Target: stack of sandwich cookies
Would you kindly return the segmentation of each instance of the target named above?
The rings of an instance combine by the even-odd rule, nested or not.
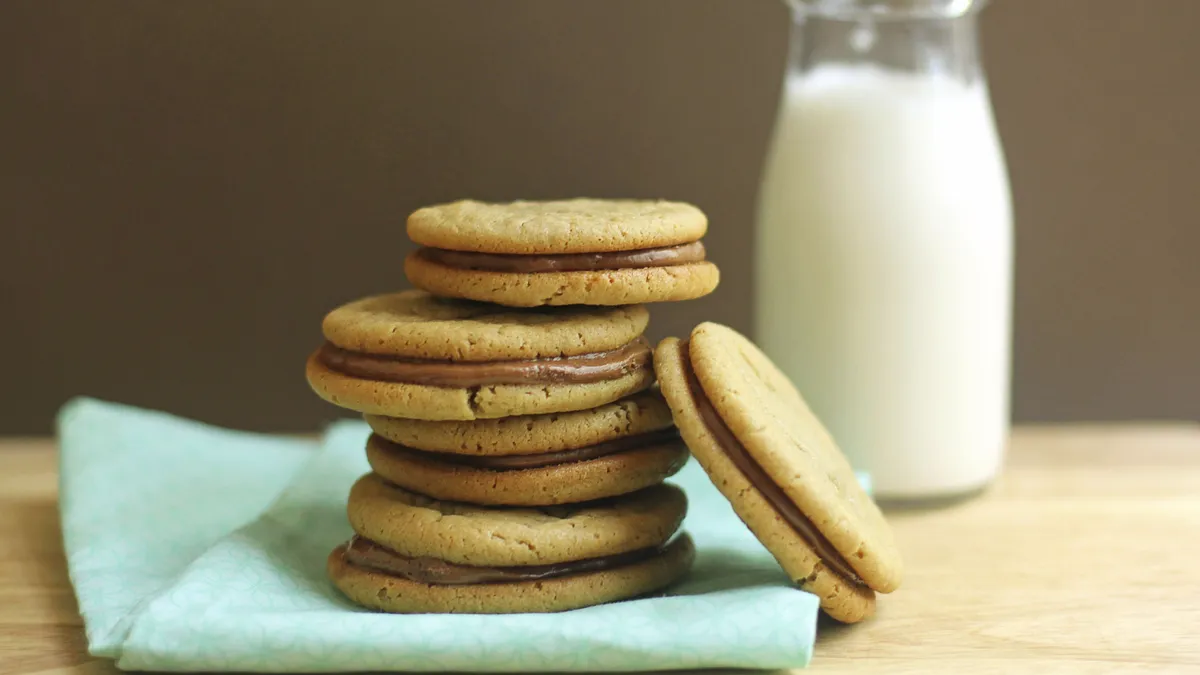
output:
[[[825,613],[842,622],[856,622],[869,617],[875,612],[875,592],[889,593],[899,586],[903,567],[889,527],[878,508],[859,485],[845,457],[788,379],[746,338],[724,326],[705,322],[695,329],[686,342],[670,337],[656,348],[655,365],[661,388],[683,437],[697,460],[749,528],[802,588],[818,596]]]
[[[662,589],[686,573],[694,557],[690,538],[676,531],[687,509],[682,492],[662,482],[683,467],[689,455],[665,402],[653,386],[652,349],[642,335],[649,315],[643,306],[516,308],[409,291],[359,300],[332,311],[322,324],[326,343],[310,356],[306,372],[312,389],[328,401],[363,414],[373,430],[365,450],[373,472],[361,479],[350,495],[348,511],[356,536],[329,556],[328,569],[334,584],[356,603],[384,612],[493,612],[558,611],[629,598]]]
[[[512,306],[575,305],[614,305],[695,299],[713,291],[719,282],[718,268],[707,260],[701,239],[707,230],[707,219],[699,209],[688,204],[659,201],[578,200],[497,204],[463,201],[420,209],[408,217],[408,236],[423,247],[406,258],[405,271],[413,285],[439,295],[472,299]]]
[[[624,599],[659,590],[687,573],[694,554],[689,537],[677,531],[687,509],[683,493],[662,482],[681,468],[689,455],[666,404],[655,389],[651,347],[643,336],[649,313],[637,303],[700,297],[717,285],[717,268],[704,260],[705,217],[692,206],[672,203],[577,200],[566,202],[495,204],[464,202],[419,210],[409,220],[409,234],[424,247],[405,263],[410,281],[424,290],[365,298],[332,311],[322,324],[326,343],[309,358],[306,374],[313,389],[328,401],[364,414],[373,431],[365,449],[372,469],[351,491],[347,511],[356,536],[329,555],[330,579],[352,600],[371,609],[399,612],[506,612],[557,611]]]
[[[818,596],[825,613],[844,622],[860,621],[875,613],[875,594],[898,587],[903,568],[888,526],[832,439],[789,381],[749,340],[721,325],[702,323],[686,340],[666,339],[653,351],[643,336],[650,315],[639,303],[697,298],[715,289],[719,272],[704,256],[705,216],[691,205],[668,202],[575,200],[494,204],[467,201],[420,209],[408,219],[408,235],[423,247],[406,259],[405,273],[419,290],[367,298],[336,309],[323,322],[325,342],[307,361],[307,380],[323,399],[363,414],[373,432],[365,449],[372,471],[353,485],[347,511],[355,536],[329,554],[328,571],[333,583],[358,605],[385,612],[558,612],[660,591],[685,575],[695,558],[691,539],[678,530],[687,510],[683,492],[662,482],[681,468],[691,452],[743,521],[800,587]]]

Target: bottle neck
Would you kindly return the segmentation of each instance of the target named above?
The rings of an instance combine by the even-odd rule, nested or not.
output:
[[[975,11],[952,13],[860,11],[821,11],[822,3],[794,3],[792,39],[788,70],[793,74],[803,74],[823,65],[870,66],[903,73],[950,77],[964,83],[980,81],[984,76],[980,58],[977,15]]]

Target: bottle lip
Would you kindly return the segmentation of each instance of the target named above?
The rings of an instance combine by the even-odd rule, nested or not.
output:
[[[816,16],[824,18],[847,20],[860,20],[867,19],[880,20],[949,19],[974,14],[982,10],[991,0],[784,0],[798,16]]]

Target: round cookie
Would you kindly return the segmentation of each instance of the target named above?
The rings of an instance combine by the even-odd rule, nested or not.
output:
[[[658,391],[647,391],[588,410],[540,415],[527,415],[465,422],[453,421],[431,421],[368,415],[364,417],[375,433],[395,443],[425,451],[480,456],[524,455],[553,452],[583,447],[670,428],[673,424],[670,410]]]
[[[649,319],[644,307],[513,310],[484,304],[434,297],[422,291],[408,291],[354,301],[329,313],[322,324],[327,342],[308,359],[305,376],[316,393],[331,403],[363,413],[429,420],[466,420],[581,410],[603,405],[647,388],[654,382],[649,349],[641,335]]]
[[[520,307],[575,305],[613,305],[690,300],[702,297],[712,292],[719,283],[719,272],[716,266],[706,261],[660,267],[582,271],[527,273],[459,269],[428,260],[418,251],[408,255],[405,261],[405,273],[412,284],[435,294]]]
[[[509,508],[487,507],[436,500],[392,485],[374,473],[361,477],[351,489],[347,509],[348,518],[356,533],[405,556],[438,558],[455,564],[509,566],[550,564],[606,556],[663,545],[678,528],[686,512],[686,498],[681,489],[665,483],[638,492],[597,503],[537,508]]]
[[[708,260],[701,240],[707,229],[707,218],[691,204],[655,201],[578,199],[562,201],[521,201],[503,204],[463,201],[419,209],[408,218],[408,235],[423,247],[406,257],[405,273],[413,285],[439,295],[521,307],[568,305],[618,305],[694,299],[712,292],[719,282],[719,270]]]
[[[349,564],[344,559],[345,546],[336,548],[328,557],[327,570],[332,582],[353,602],[375,610],[398,613],[504,613],[557,612],[632,598],[657,591],[675,582],[687,573],[694,558],[694,545],[685,533],[674,540],[658,555],[634,564],[600,571],[536,580],[506,583],[440,585],[417,583],[404,578]]]
[[[902,566],[889,529],[877,507],[860,488],[849,465],[787,379],[748,340],[728,328],[707,322],[696,329],[688,343],[667,338],[656,349],[656,369],[679,430],[696,458],[745,523],[801,587],[819,596],[823,610],[836,619],[850,623],[870,617],[875,611],[874,589],[886,593],[898,585]],[[781,500],[816,532],[802,533],[771,499]],[[728,448],[731,443],[741,448],[757,476],[750,476]]]
[[[364,298],[348,303],[328,313],[321,324],[324,337],[332,344],[349,351],[424,359],[474,362],[559,357],[615,350],[633,341],[645,331],[650,317],[646,308],[638,306],[603,308],[570,307],[535,310],[514,309],[483,303],[433,296],[418,289]]]
[[[487,505],[540,506],[578,503],[626,494],[658,484],[681,469],[689,456],[687,448],[678,437],[594,458],[537,467],[501,470],[458,464],[440,458],[456,456],[409,449],[373,435],[367,443],[367,457],[373,470],[388,481],[401,487],[436,499]]]
[[[707,217],[691,204],[663,201],[575,199],[558,201],[522,201],[500,204],[466,200],[418,209],[407,220],[407,236],[420,245],[453,250],[505,254],[566,254],[623,251],[671,246],[699,240],[707,231]]]
[[[306,363],[306,376],[311,387],[319,396],[332,404],[366,414],[432,420],[472,420],[581,410],[603,405],[648,388],[655,382],[652,368],[641,368],[614,380],[584,384],[510,385],[490,385],[485,387],[457,388],[377,381],[344,375],[325,366],[315,352]]]

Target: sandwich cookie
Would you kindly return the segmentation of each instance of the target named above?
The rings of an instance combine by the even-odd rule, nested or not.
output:
[[[818,596],[825,613],[842,622],[856,622],[869,617],[875,612],[875,591],[887,593],[899,586],[903,566],[889,527],[879,509],[859,485],[845,457],[791,383],[750,341],[728,327],[706,322],[697,327],[686,342],[669,337],[656,348],[656,367],[662,390],[683,437],[695,457],[744,522],[801,588]]]
[[[658,483],[677,472],[687,462],[688,452],[673,424],[669,408],[657,392],[649,391],[587,411],[464,422],[436,422],[369,416],[365,417],[377,434],[368,441],[367,454],[373,470],[396,485],[439,499],[484,504],[537,506],[588,501],[632,492]]]
[[[327,566],[332,582],[353,602],[375,610],[404,613],[494,613],[555,612],[630,598],[660,590],[682,577],[690,569],[695,549],[685,533],[674,536],[686,512],[686,499],[680,489],[666,484],[601,502],[536,509],[498,509],[434,500],[392,485],[370,473],[353,485],[347,511],[356,536],[330,553]]]
[[[648,390],[592,409],[539,415],[527,415],[469,421],[435,421],[364,415],[365,419],[376,434],[395,443],[430,452],[483,456],[529,455],[555,452],[590,446],[633,436],[674,428],[671,411],[658,391]]]
[[[503,204],[463,201],[419,209],[407,219],[408,236],[423,247],[407,257],[404,270],[414,285],[439,295],[471,299],[518,307],[549,305],[614,305],[694,299],[711,293],[720,281],[717,267],[708,261],[701,239],[707,229],[707,217],[695,206],[677,202],[578,199],[563,201],[521,201]]]
[[[427,452],[395,444],[374,434],[367,443],[367,458],[373,470],[395,484],[439,499],[494,505],[542,506],[588,501],[629,493],[660,483],[682,468],[690,455],[675,429],[670,429],[616,440],[585,447],[538,454],[486,456]]]
[[[510,309],[482,303],[434,297],[418,290],[364,298],[333,310],[322,322],[326,343],[309,357],[305,373],[312,390],[329,402],[361,413],[430,420],[468,420],[580,410],[601,406],[652,386],[651,349],[642,334],[649,320],[645,307]]]

